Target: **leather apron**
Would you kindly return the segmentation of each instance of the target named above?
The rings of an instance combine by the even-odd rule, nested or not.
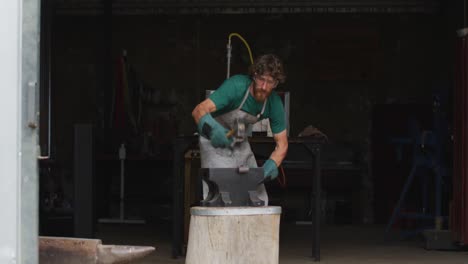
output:
[[[201,159],[201,168],[237,168],[243,166],[251,168],[258,168],[257,163],[247,138],[242,142],[237,143],[231,148],[214,148],[209,140],[201,136],[200,135],[199,140]],[[244,122],[246,129],[246,134],[252,130],[252,125],[256,123],[264,112],[267,101],[266,99],[264,103],[261,112],[256,116],[252,115],[241,110],[250,92],[250,88],[248,88],[241,103],[238,108],[214,118],[222,125],[229,130],[234,128],[237,119]],[[260,184],[257,189],[258,197],[265,202],[265,205],[268,205],[268,198],[264,184]],[[203,181],[203,196],[205,199],[208,193],[208,185]]]

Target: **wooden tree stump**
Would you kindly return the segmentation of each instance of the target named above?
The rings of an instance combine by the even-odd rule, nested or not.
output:
[[[250,263],[255,264],[274,264],[278,263],[279,255],[279,231],[281,207],[275,206],[267,206],[265,207],[192,207],[189,231],[189,239],[186,260],[186,264],[246,264]]]

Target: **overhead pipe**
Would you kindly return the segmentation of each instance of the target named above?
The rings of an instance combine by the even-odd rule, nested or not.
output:
[[[440,4],[434,0],[427,1],[413,0],[392,0],[379,3],[360,0],[356,1],[325,1],[321,0],[309,1],[295,1],[290,3],[286,2],[279,3],[276,1],[224,1],[221,3],[214,1],[204,1],[182,2],[154,0],[150,1],[136,0],[118,0],[113,3],[113,8],[114,14],[126,15],[131,14],[135,15],[142,14],[206,14],[204,13],[216,14],[263,13],[261,14],[298,13],[437,13],[440,9]],[[101,12],[99,0],[91,1],[86,5],[77,4],[72,1],[67,1],[61,0],[56,5],[58,14],[92,14],[96,15]]]
[[[232,53],[231,55],[232,51],[231,38],[234,36],[238,37],[243,42],[247,49],[249,54],[251,64],[253,64],[253,56],[249,45],[247,42],[240,34],[236,33],[231,33],[230,35],[229,33],[227,48],[227,74],[226,78],[227,80],[230,76],[230,68]]]

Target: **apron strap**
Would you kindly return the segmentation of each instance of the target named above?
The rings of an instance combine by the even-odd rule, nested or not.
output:
[[[257,118],[260,118],[261,114],[262,116],[265,110],[268,99],[269,98],[266,98],[262,108],[261,113],[260,112],[257,116]]]
[[[236,110],[240,110],[248,97],[249,91],[249,89],[250,85],[247,89],[247,90],[240,105],[239,106]]]

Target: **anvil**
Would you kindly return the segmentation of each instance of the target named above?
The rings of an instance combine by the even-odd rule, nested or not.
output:
[[[201,206],[223,206],[227,207],[234,206],[264,206],[265,202],[258,197],[257,187],[264,180],[264,172],[263,168],[253,168],[242,167],[238,168],[200,168],[201,178],[207,183],[209,190],[206,199],[201,201]]]

